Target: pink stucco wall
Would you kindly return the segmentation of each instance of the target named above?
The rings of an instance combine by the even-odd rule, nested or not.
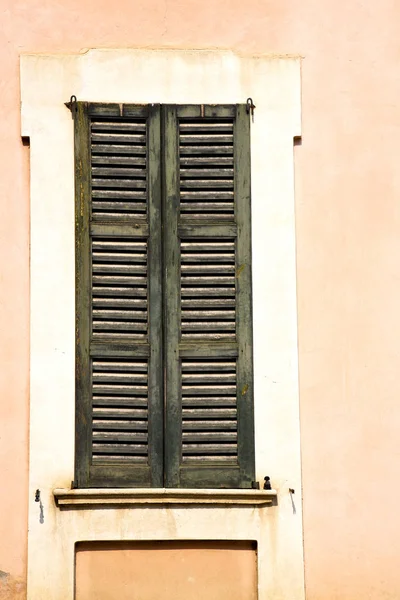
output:
[[[400,422],[398,365],[400,358],[400,175],[398,149],[400,122],[400,39],[398,32],[400,5],[396,0],[282,0],[274,3],[267,0],[117,0],[112,3],[106,0],[2,0],[0,4],[0,104],[2,111],[0,122],[0,490],[0,598],[24,598],[26,566],[29,348],[29,196],[28,192],[29,150],[20,140],[18,56],[23,52],[76,52],[89,47],[126,47],[229,48],[245,53],[294,53],[303,55],[303,145],[295,147],[299,342],[306,577],[307,600],[399,599],[400,593],[398,570],[400,543],[398,528]]]

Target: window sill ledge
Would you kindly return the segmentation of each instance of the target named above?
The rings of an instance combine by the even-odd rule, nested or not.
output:
[[[132,506],[178,505],[187,506],[201,505],[214,506],[225,505],[268,506],[277,505],[277,490],[221,489],[147,489],[110,489],[96,489],[54,489],[53,493],[56,504],[59,508],[97,508],[114,506],[114,508]]]

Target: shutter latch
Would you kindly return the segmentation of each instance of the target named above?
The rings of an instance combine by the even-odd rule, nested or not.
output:
[[[247,114],[251,114],[253,124],[254,122],[254,109],[256,108],[251,97],[249,97],[246,102],[246,108]]]

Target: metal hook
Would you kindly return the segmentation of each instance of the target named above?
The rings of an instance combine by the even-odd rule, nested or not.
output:
[[[254,110],[256,107],[253,102],[253,98],[249,97],[246,102],[246,110],[247,114],[251,114],[252,118],[252,122],[254,123]]]
[[[77,98],[74,94],[70,97],[70,101],[65,103],[65,104],[67,107],[71,112],[73,118],[75,118],[75,117],[77,110]]]

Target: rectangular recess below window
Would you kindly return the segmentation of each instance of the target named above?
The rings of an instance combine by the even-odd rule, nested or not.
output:
[[[152,600],[159,598],[166,600],[257,600],[257,544],[251,541],[151,541],[149,542],[85,542],[76,544],[76,600],[130,600],[135,597],[144,600]]]

